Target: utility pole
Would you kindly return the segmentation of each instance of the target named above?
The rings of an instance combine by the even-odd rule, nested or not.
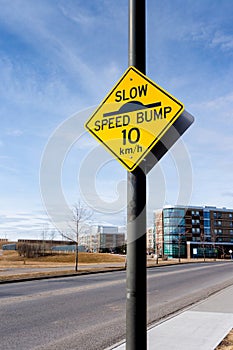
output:
[[[128,172],[127,205],[127,290],[126,313],[126,350],[147,350],[147,299],[146,295],[147,291],[146,282],[146,177],[143,160],[140,165],[132,172]],[[146,31],[145,0],[129,0],[129,51],[128,60],[129,66],[133,66],[145,74],[146,68]]]

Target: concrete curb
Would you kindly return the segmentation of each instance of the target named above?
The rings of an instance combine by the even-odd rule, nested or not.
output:
[[[85,275],[103,273],[108,273],[118,271],[122,271],[126,269],[124,268],[118,268],[114,269],[107,270],[89,271],[83,271],[75,272],[64,274],[64,272],[60,274],[49,275],[39,276],[24,277],[14,278],[7,280],[2,280],[0,281],[0,285],[2,284],[13,283],[24,282],[38,280],[48,279],[59,278],[72,277],[76,276],[76,277]]]

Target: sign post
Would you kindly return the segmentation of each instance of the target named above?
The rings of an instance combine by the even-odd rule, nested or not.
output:
[[[232,255],[233,251],[230,249],[229,252],[232,260],[233,256]]]
[[[127,281],[126,316],[126,350],[147,350],[147,292],[146,269],[146,175],[192,123],[194,119],[188,112],[184,110],[184,105],[165,90],[152,81],[145,75],[146,67],[146,0],[129,0],[129,46],[128,59],[129,67],[114,87],[85,124],[86,129],[128,170],[127,187]]]
[[[142,161],[142,165],[133,172],[128,172],[127,197],[127,283],[126,316],[126,350],[143,350],[147,349],[147,294],[146,267],[146,176]],[[146,68],[146,41],[145,0],[129,0],[129,47],[128,60],[129,66],[133,66],[145,74]]]

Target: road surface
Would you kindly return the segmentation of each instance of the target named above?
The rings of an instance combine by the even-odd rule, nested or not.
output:
[[[6,350],[72,350],[102,350],[125,338],[125,298],[126,290],[125,271],[115,272],[55,279],[5,284],[0,285],[0,313],[1,317],[0,330],[0,350]],[[147,270],[148,282],[148,323],[151,323],[188,305],[227,285],[233,284],[233,263],[229,262],[203,263],[151,268]]]

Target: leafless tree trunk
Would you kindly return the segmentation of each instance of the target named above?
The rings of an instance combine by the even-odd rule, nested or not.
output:
[[[75,206],[74,209],[74,216],[73,220],[75,221],[76,227],[76,235],[75,252],[75,270],[77,273],[78,269],[78,251],[79,235],[79,223],[81,219],[80,220],[81,210],[78,210],[77,206]]]
[[[212,232],[211,233],[211,241],[213,242],[214,254],[214,261],[216,261],[215,250],[217,237],[216,233]]]
[[[205,263],[206,258],[205,255],[205,237],[204,233],[201,233],[200,238],[202,245],[203,259]]]
[[[82,204],[79,200],[79,202],[73,205],[73,218],[72,216],[73,225],[70,225],[70,233],[67,233],[61,232],[61,235],[65,238],[73,242],[75,246],[75,270],[77,273],[78,269],[78,260],[79,256],[78,255],[79,235],[82,230],[84,224],[90,217],[92,213],[89,209],[82,205]]]
[[[44,226],[44,227],[41,234],[42,240],[42,247],[43,251],[42,254],[45,255],[46,245],[45,241],[46,241],[47,236],[48,232],[48,230],[46,226]]]
[[[53,243],[54,237],[55,239],[56,234],[55,230],[51,230],[49,234],[50,244],[50,253],[52,254],[53,253],[52,249]]]
[[[156,258],[156,263],[158,266],[159,262],[159,245],[160,244],[156,243],[156,252],[155,250]]]

